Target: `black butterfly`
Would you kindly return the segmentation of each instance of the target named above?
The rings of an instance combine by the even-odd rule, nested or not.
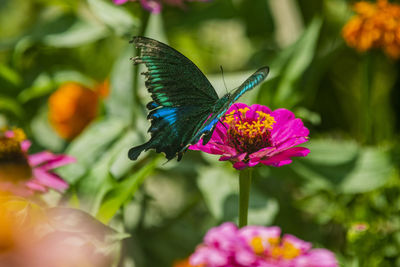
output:
[[[135,64],[145,63],[148,71],[143,73],[146,78],[145,84],[153,100],[146,105],[149,112],[147,119],[151,120],[151,126],[148,131],[151,135],[151,139],[142,145],[131,148],[128,155],[131,160],[136,160],[142,151],[154,148],[157,153],[164,152],[168,161],[176,156],[179,162],[189,145],[197,143],[201,137],[204,145],[210,140],[216,124],[234,102],[243,94],[252,89],[266,78],[269,71],[269,67],[262,67],[252,75],[237,89],[232,93],[228,93],[220,99],[208,80],[195,64],[179,52],[167,45],[152,39],[144,37],[134,37],[132,41],[141,52],[140,56],[133,58]]]

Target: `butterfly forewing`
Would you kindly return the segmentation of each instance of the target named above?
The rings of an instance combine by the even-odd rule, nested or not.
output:
[[[146,64],[147,70],[144,74],[146,77],[146,82],[145,84],[153,99],[153,101],[159,105],[166,106],[203,105],[209,106],[214,104],[218,100],[218,96],[210,83],[201,71],[197,67],[196,65],[183,55],[174,49],[166,45],[155,40],[143,37],[135,37],[132,41],[140,51],[140,55],[132,60],[137,64],[142,63]]]

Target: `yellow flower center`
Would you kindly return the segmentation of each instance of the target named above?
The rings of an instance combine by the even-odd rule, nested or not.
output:
[[[253,249],[253,251],[257,254],[263,254],[265,249],[264,248],[261,237],[256,237],[251,240],[251,244],[250,244]]]
[[[242,109],[234,110],[225,115],[224,122],[229,125],[227,133],[228,138],[228,142],[231,146],[235,147],[238,152],[245,153],[252,153],[264,148],[272,145],[270,138],[270,130],[272,130],[272,125],[277,122],[270,114],[260,111],[256,111],[256,115],[254,119],[247,116],[248,107]]]
[[[301,252],[300,249],[296,248],[292,243],[285,241],[281,244],[277,244],[273,245],[270,251],[271,258],[272,257],[278,259],[282,258],[285,259],[291,259],[295,258],[299,256]]]
[[[273,258],[277,260],[281,259],[285,259],[289,260],[297,257],[301,254],[301,250],[299,249],[291,243],[287,241],[280,242],[282,241],[279,237],[275,238],[269,238],[266,246],[264,245],[261,237],[257,236],[251,240],[250,245],[253,250],[256,254],[261,256]]]
[[[21,148],[21,142],[26,139],[24,132],[20,129],[15,129],[11,131],[8,131],[8,133],[12,132],[12,136],[6,136],[6,130],[4,129],[0,131],[0,181],[18,182],[22,180],[27,180],[31,178],[32,171],[25,154]]]

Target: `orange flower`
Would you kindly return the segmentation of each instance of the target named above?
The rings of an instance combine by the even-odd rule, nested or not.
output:
[[[386,0],[378,0],[377,3],[372,3],[364,1],[359,2],[354,5],[354,9],[357,14],[345,25],[342,31],[342,34],[347,44],[361,52],[367,51],[372,48],[382,48],[385,53],[390,57],[394,59],[400,58],[400,5],[390,3]]]
[[[108,95],[109,85],[107,79],[104,83],[100,84],[92,90],[80,84],[73,82],[68,82],[60,86],[59,89],[52,94],[49,99],[49,119],[53,127],[60,136],[65,139],[72,139],[81,133],[88,124],[97,116],[98,112],[99,100],[107,96]]]
[[[194,266],[190,265],[188,257],[187,259],[181,260],[174,262],[173,267],[196,267]]]

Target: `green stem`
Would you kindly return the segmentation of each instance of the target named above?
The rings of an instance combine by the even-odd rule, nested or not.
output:
[[[372,77],[373,73],[372,68],[372,60],[373,54],[369,53],[364,57],[363,68],[363,79],[361,99],[362,103],[361,102],[362,107],[361,111],[362,113],[361,115],[363,119],[363,125],[361,129],[361,139],[364,143],[369,144],[372,142],[372,135],[373,135],[372,131],[371,104],[371,97]]]
[[[249,200],[251,184],[252,174],[252,168],[247,168],[245,169],[240,171],[239,176],[239,227],[242,227],[247,225],[248,217],[248,212]]]

